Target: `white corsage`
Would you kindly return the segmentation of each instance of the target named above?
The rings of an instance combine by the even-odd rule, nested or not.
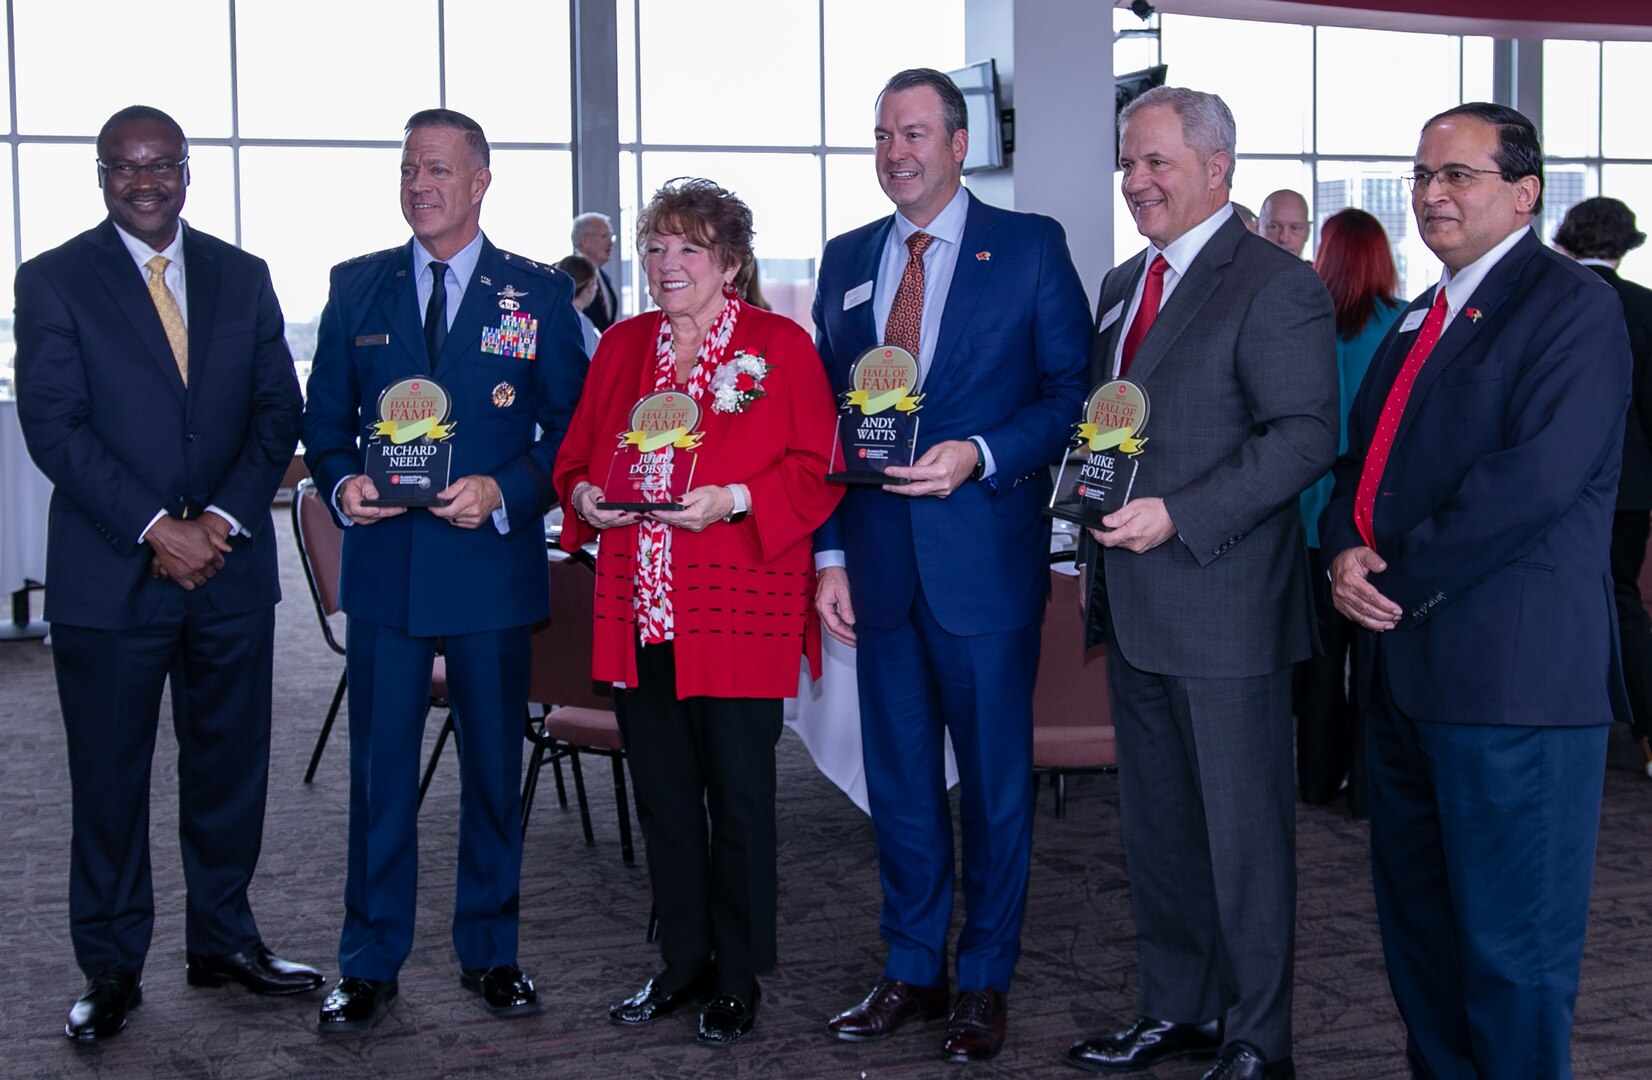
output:
[[[739,413],[767,394],[761,385],[772,367],[761,354],[754,355],[738,350],[731,359],[718,367],[710,379],[709,386],[713,393],[712,410],[727,413]]]

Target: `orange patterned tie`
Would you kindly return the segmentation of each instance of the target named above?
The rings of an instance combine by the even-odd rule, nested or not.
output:
[[[157,254],[144,265],[149,272],[148,290],[156,308],[170,345],[181,378],[186,386],[188,381],[188,347],[187,330],[180,310],[173,295],[164,280],[164,273],[171,261]]]
[[[918,358],[925,279],[923,254],[935,238],[931,235],[920,231],[912,233],[906,240],[909,257],[887,319],[884,338],[886,344],[899,346]]]

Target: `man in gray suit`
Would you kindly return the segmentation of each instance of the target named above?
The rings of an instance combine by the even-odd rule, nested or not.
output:
[[[1296,507],[1297,494],[1331,465],[1339,438],[1332,302],[1312,268],[1247,230],[1229,205],[1235,136],[1233,117],[1219,96],[1161,87],[1135,100],[1121,115],[1122,191],[1148,248],[1110,273],[1103,283],[1091,356],[1094,381],[1124,377],[1142,389],[1151,408],[1132,498],[1086,540],[1090,568],[1089,635],[1109,642],[1110,687],[1119,754],[1122,822],[1139,944],[1140,1018],[1125,1031],[1076,1043],[1067,1054],[1072,1065],[1102,1072],[1143,1071],[1170,1057],[1218,1058],[1209,1078],[1291,1078],[1291,1012],[1295,889],[1291,666],[1311,653],[1313,620],[1307,559]]]

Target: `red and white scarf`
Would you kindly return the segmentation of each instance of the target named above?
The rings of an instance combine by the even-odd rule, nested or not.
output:
[[[644,519],[638,523],[637,574],[634,602],[641,644],[659,644],[674,637],[674,616],[672,606],[672,528],[664,523]],[[697,403],[705,397],[712,374],[721,366],[734,330],[741,302],[730,296],[699,348],[695,365],[688,378],[686,391]],[[676,362],[671,325],[662,312],[656,342],[654,390],[665,390],[676,386]],[[644,461],[669,462],[675,449],[670,446],[643,456]],[[662,490],[644,490],[647,501],[667,501],[667,493]]]

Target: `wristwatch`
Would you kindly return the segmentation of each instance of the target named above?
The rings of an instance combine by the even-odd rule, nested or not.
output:
[[[970,481],[980,481],[985,477],[986,461],[979,442],[971,438],[970,445],[976,450],[977,461],[969,476]]]
[[[736,508],[722,519],[723,523],[738,524],[748,516],[749,507],[741,508],[741,496],[734,486],[730,484],[729,489]]]

